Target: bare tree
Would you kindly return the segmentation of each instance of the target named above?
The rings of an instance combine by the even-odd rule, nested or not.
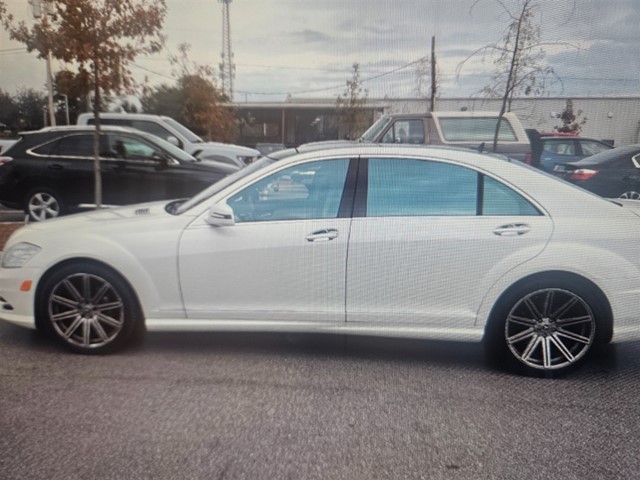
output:
[[[100,151],[100,124],[99,113],[102,109],[101,94],[130,89],[133,85],[132,75],[128,67],[137,55],[160,51],[165,41],[161,31],[166,13],[166,0],[43,0],[50,15],[43,15],[38,22],[29,28],[25,22],[16,22],[13,16],[7,12],[5,3],[0,0],[0,22],[9,33],[11,38],[25,44],[29,51],[37,51],[40,58],[44,58],[50,51],[52,56],[77,68],[80,75],[87,75],[91,80],[94,98],[93,108],[96,128],[94,138],[95,201],[99,209],[102,203],[102,191],[99,156]]]
[[[546,89],[547,78],[553,77],[559,80],[553,69],[546,64],[545,59],[544,43],[541,42],[541,33],[540,28],[536,21],[536,11],[539,7],[537,0],[514,0],[509,4],[504,0],[491,0],[498,4],[509,18],[509,24],[501,40],[484,46],[472,53],[457,66],[457,75],[459,76],[466,62],[477,55],[491,55],[494,60],[495,71],[491,79],[491,83],[483,88],[481,92],[488,96],[499,96],[502,100],[493,142],[493,151],[496,151],[502,119],[505,112],[510,111],[513,99],[516,94],[533,95],[541,95]],[[483,0],[476,0],[470,9],[472,9]]]
[[[346,81],[346,88],[343,94],[338,96],[336,100],[336,115],[338,130],[344,132],[348,139],[356,139],[364,132],[371,122],[371,115],[367,112],[366,107],[368,95],[368,91],[363,88],[360,76],[359,63],[353,63],[353,73],[351,79]]]

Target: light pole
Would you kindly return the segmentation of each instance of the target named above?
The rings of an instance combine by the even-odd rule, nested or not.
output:
[[[47,51],[46,64],[48,99],[48,106],[50,125],[52,126],[56,126],[55,113],[53,106],[53,96],[52,77],[51,68],[52,56],[50,51]],[[47,0],[28,0],[28,2],[32,7],[32,11],[34,19],[38,19],[43,15],[53,15],[53,5]]]
[[[70,125],[69,109],[68,96],[65,94],[61,94],[60,92],[59,96],[64,97],[65,107],[66,125]]]

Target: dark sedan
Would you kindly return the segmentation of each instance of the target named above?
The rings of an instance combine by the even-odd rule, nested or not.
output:
[[[587,190],[604,197],[611,198],[640,199],[640,145],[630,145],[609,150],[578,161],[560,164],[556,165],[553,173],[558,176]]]
[[[94,159],[93,155],[94,127],[56,127],[22,133],[22,138],[0,157],[0,203],[11,208],[22,209],[35,221],[56,217],[83,208],[95,207]],[[190,155],[157,137],[132,129],[120,127],[103,127],[100,139],[100,159],[102,183],[102,199],[104,205],[119,205],[190,196],[237,169],[225,164],[198,161]]]

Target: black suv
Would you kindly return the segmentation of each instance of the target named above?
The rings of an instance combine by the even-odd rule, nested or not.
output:
[[[93,145],[94,127],[52,127],[22,134],[22,138],[0,157],[0,203],[10,208],[22,209],[35,221],[51,218],[83,208],[95,207],[95,191]],[[103,205],[119,205],[190,196],[237,169],[228,165],[198,160],[176,147],[154,136],[132,129],[120,127],[103,127],[100,139],[100,158]]]

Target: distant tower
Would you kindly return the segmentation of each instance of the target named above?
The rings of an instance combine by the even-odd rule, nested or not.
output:
[[[233,0],[219,0],[223,5],[222,11],[223,15],[222,22],[223,26],[222,31],[222,48],[220,68],[220,75],[223,91],[233,102],[233,81],[235,77],[235,66],[233,62],[233,56],[231,42],[229,5]]]

